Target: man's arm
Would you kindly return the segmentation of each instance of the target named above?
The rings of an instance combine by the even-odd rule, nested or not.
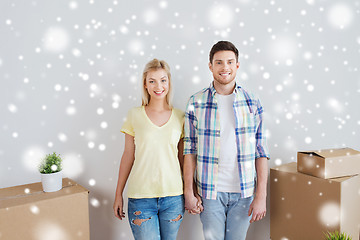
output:
[[[248,214],[250,216],[252,213],[252,219],[251,217],[250,223],[260,220],[266,215],[266,202],[267,190],[268,168],[268,162],[267,164],[268,159],[265,157],[260,157],[255,160],[255,166],[257,173],[257,183],[255,196],[253,201],[250,206]]]
[[[196,155],[192,154],[186,154],[184,160],[184,185],[185,205],[185,209],[189,211],[189,213],[196,214],[200,213],[202,210],[201,199],[197,193],[197,191],[196,187],[194,183],[194,176],[196,165]]]
[[[188,101],[185,114],[184,131],[184,169],[183,167],[184,182],[185,209],[189,211],[189,213],[196,214],[202,212],[201,198],[197,193],[197,189],[196,185],[194,181],[194,175],[196,167],[197,157],[197,119],[195,115],[195,108],[194,99],[192,96]]]
[[[265,128],[263,122],[263,116],[264,110],[261,104],[259,99],[257,99],[257,109],[255,114],[256,118],[256,132],[255,136],[256,140],[255,162],[255,166],[257,174],[257,183],[255,196],[253,201],[249,209],[249,217],[252,213],[252,217],[250,223],[260,220],[266,215],[266,203],[268,171],[268,164],[267,162],[269,158],[268,150],[266,140]]]

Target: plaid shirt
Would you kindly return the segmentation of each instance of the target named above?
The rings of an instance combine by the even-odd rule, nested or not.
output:
[[[188,102],[185,115],[184,138],[184,154],[192,154],[197,155],[196,174],[196,183],[198,188],[198,192],[204,199],[216,199],[217,193],[217,185],[218,167],[220,152],[220,127],[219,114],[217,102],[216,91],[212,83],[211,86],[191,96]],[[241,197],[245,198],[253,195],[255,190],[256,176],[255,159],[262,157],[269,158],[264,131],[263,118],[263,108],[259,100],[236,84],[233,94],[235,94],[235,99],[233,105],[235,116],[235,130],[237,150],[237,158],[240,180],[240,184],[239,188]]]

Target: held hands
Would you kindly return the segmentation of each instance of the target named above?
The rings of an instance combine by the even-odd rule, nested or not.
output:
[[[124,218],[125,218],[125,212],[123,210],[123,197],[121,196],[116,196],[115,199],[113,207],[115,216],[121,220]]]
[[[251,217],[250,223],[252,223],[256,221],[258,221],[265,217],[266,213],[266,197],[259,196],[255,196],[255,197],[253,201],[250,206],[248,213],[248,216],[251,216],[252,213],[252,219]]]
[[[203,208],[201,198],[198,194],[185,194],[185,208],[189,213],[194,215],[196,214],[200,214],[203,210]]]

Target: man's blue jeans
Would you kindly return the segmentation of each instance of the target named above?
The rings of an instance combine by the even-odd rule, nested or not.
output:
[[[128,218],[135,240],[158,240],[162,239],[167,240],[176,240],[178,231],[183,218],[184,210],[184,198],[183,195],[174,196],[155,198],[144,198],[140,199],[128,198]]]
[[[248,229],[250,222],[251,217],[248,216],[248,212],[251,202],[252,204],[253,197],[245,198],[240,198],[240,193],[217,192],[217,200],[202,199],[204,210],[200,215],[200,218],[203,225],[203,231],[205,240],[245,240]]]

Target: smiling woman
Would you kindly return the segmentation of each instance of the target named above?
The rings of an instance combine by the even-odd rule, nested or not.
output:
[[[181,175],[183,162],[182,147],[183,147],[182,136],[184,113],[178,109],[174,109],[171,104],[171,97],[172,89],[170,69],[166,62],[155,59],[146,64],[143,74],[143,87],[142,106],[131,109],[121,130],[125,135],[125,148],[121,161],[115,199],[113,208],[115,216],[121,220],[125,217],[123,202],[123,190],[128,180],[128,218],[135,240],[148,239],[176,239],[178,230],[182,221],[184,212],[183,184]]]

